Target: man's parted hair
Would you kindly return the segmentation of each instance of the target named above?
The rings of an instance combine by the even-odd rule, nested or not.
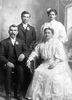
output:
[[[11,28],[12,27],[17,27],[18,29],[18,26],[14,24],[13,24],[9,26],[9,31]]]
[[[21,18],[22,18],[24,14],[29,14],[30,18],[31,16],[31,14],[27,11],[23,11],[21,14]]]

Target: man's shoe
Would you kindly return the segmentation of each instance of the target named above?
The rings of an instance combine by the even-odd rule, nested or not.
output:
[[[24,98],[27,100],[33,100],[30,98]]]
[[[17,96],[17,100],[23,100],[23,96]]]
[[[23,97],[19,95],[17,97],[17,95],[13,97],[18,100],[23,100]]]

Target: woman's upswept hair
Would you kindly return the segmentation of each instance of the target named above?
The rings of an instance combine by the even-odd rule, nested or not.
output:
[[[56,16],[57,14],[57,10],[56,9],[48,8],[47,11],[48,17],[50,14],[50,12],[54,12]]]

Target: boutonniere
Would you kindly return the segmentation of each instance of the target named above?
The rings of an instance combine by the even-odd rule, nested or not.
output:
[[[26,28],[29,32],[30,28],[29,27]]]
[[[20,44],[18,43],[20,42],[16,41],[16,45]]]

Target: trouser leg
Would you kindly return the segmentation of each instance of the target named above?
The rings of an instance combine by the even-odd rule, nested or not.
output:
[[[15,80],[16,80],[15,85],[16,83],[14,90],[14,95],[16,95],[16,96],[20,94],[21,95],[22,95],[23,89],[24,76],[24,70],[22,66],[17,66],[16,69],[16,76],[17,76]]]
[[[5,76],[5,90],[7,95],[11,94],[11,83],[12,77],[11,76],[12,68],[11,68],[7,66],[6,67],[4,71],[5,73],[4,72]]]

